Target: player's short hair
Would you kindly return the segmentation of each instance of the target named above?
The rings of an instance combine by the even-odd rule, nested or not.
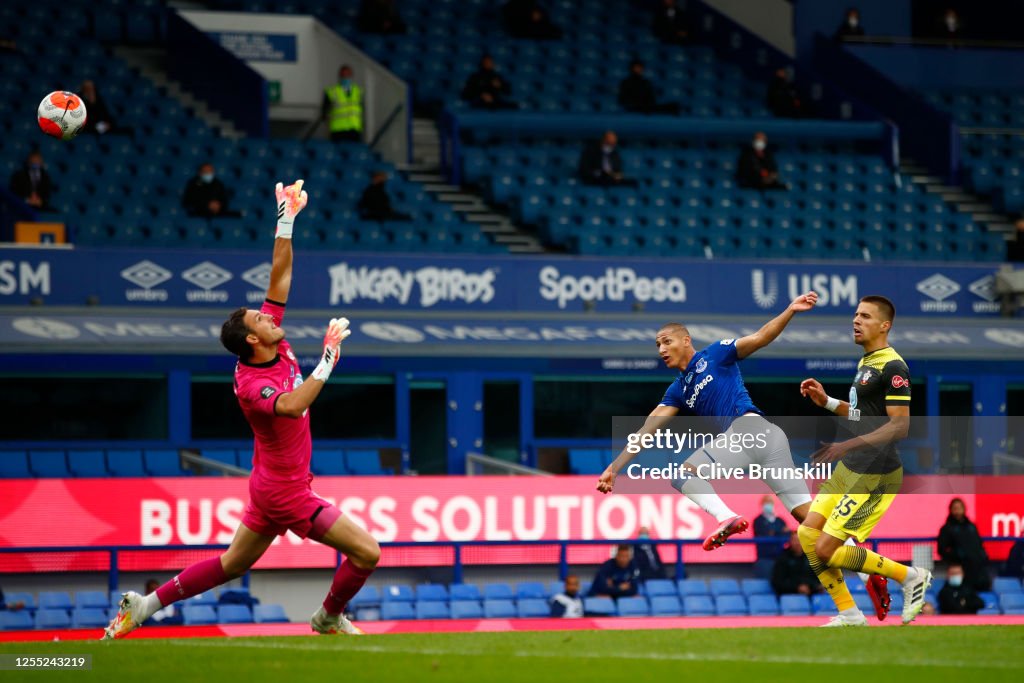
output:
[[[245,340],[251,331],[244,320],[248,308],[242,307],[233,312],[225,322],[222,327],[220,338],[221,343],[228,351],[237,356],[243,361],[248,361],[253,353],[252,346]]]
[[[684,336],[691,336],[686,326],[681,323],[675,322],[668,322],[660,327],[658,332],[665,331],[669,331],[675,334],[680,334]]]
[[[883,320],[888,320],[890,323],[894,321],[895,315],[895,308],[891,300],[886,297],[879,295],[869,295],[861,298],[860,303],[870,303],[876,305],[879,309],[882,316]]]

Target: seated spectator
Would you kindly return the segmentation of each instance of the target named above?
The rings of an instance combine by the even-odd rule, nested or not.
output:
[[[607,596],[613,598],[633,596],[638,595],[640,571],[632,556],[630,545],[618,545],[614,558],[608,560],[601,565],[594,579],[589,592],[589,596]]]
[[[785,522],[775,515],[775,500],[770,494],[762,497],[762,512],[754,520],[754,537],[760,539],[779,539],[788,538],[790,534]],[[758,543],[756,547],[757,557],[755,564],[755,574],[760,578],[770,578],[776,557],[782,553],[783,547],[780,543]]]
[[[939,554],[943,561],[961,566],[965,577],[965,583],[971,586],[977,591],[987,591],[992,586],[988,568],[989,560],[976,525],[967,518],[965,504],[961,498],[953,498],[949,504],[947,520],[940,530],[937,541]]]
[[[161,608],[148,619],[144,622],[144,626],[163,625],[161,626],[183,625],[183,615],[181,611],[175,608],[174,603]],[[149,579],[145,585],[145,596],[157,590],[161,583],[154,579]]]
[[[87,119],[82,132],[100,135],[114,133],[130,135],[132,131],[116,124],[104,100],[99,94],[95,84],[92,80],[84,80],[79,89],[79,93],[86,105]]]
[[[19,52],[16,41],[6,38],[0,38],[0,53],[5,53],[14,54]]]
[[[510,99],[511,91],[510,85],[496,70],[494,60],[489,54],[485,54],[480,61],[479,69],[468,77],[461,95],[463,99],[475,107],[487,109],[514,109],[518,107],[517,103]]]
[[[566,577],[563,592],[556,594],[550,598],[550,617],[573,618],[579,618],[584,616],[583,602],[579,594],[580,582],[578,576],[571,574]]]
[[[9,185],[11,192],[17,196],[30,206],[41,211],[51,210],[50,201],[53,191],[52,181],[46,169],[42,154],[39,150],[32,150],[27,157],[22,168],[12,173]]]
[[[17,611],[22,609],[25,607],[25,603],[21,601],[11,602],[7,602],[4,596],[2,589],[0,589],[0,610],[4,610]]]
[[[228,191],[225,185],[216,177],[214,165],[206,161],[197,168],[197,175],[188,181],[183,194],[182,205],[190,216],[209,218],[231,216],[239,216],[238,212],[231,211],[228,207]]]
[[[1015,542],[1010,550],[1006,561],[1000,574],[1002,576],[1007,576],[1016,578],[1019,580],[1024,579],[1024,536]]]
[[[578,168],[579,177],[585,184],[605,186],[637,186],[637,180],[625,178],[622,171],[622,160],[617,148],[617,135],[612,131],[606,131],[600,140],[589,144],[585,147],[581,155]]]
[[[384,171],[374,171],[371,176],[371,182],[364,190],[357,206],[360,215],[364,220],[383,221],[408,221],[412,219],[411,215],[393,210],[390,198],[385,186],[389,176]]]
[[[406,25],[401,18],[393,0],[362,0],[357,21],[360,31],[379,34],[402,34],[406,32]]]
[[[756,132],[751,145],[742,150],[737,163],[736,178],[739,185],[743,188],[765,190],[787,190],[787,186],[779,180],[778,167],[773,154],[768,148],[766,134],[762,132]]]
[[[841,41],[850,37],[856,37],[865,35],[864,29],[860,22],[859,10],[855,8],[848,9],[844,19],[835,32],[834,37],[835,41]]]
[[[984,602],[970,584],[965,582],[965,576],[963,567],[957,564],[951,564],[947,570],[947,581],[938,594],[940,613],[945,614],[975,614],[984,607]]]
[[[547,11],[541,5],[537,0],[509,0],[503,7],[503,18],[507,30],[512,37],[540,40],[556,40],[562,38],[562,31],[550,21]]]
[[[792,531],[789,542],[775,560],[771,576],[771,583],[774,590],[778,595],[791,594],[798,594],[809,595],[822,591],[823,587],[811,568],[799,540],[797,532]]]
[[[665,569],[655,544],[648,542],[635,545],[633,558],[640,571],[640,578],[644,581],[651,579],[665,579]],[[645,526],[638,530],[637,538],[644,541],[649,541],[649,529]]]
[[[661,6],[655,10],[652,28],[654,36],[664,42],[681,45],[690,43],[690,29],[689,20],[686,12],[676,6],[675,0],[662,0]]]
[[[785,118],[800,118],[806,115],[802,101],[795,86],[789,78],[786,68],[779,68],[769,84],[766,96],[766,105],[775,116]]]
[[[658,103],[656,97],[653,83],[644,75],[645,65],[641,60],[634,60],[630,66],[630,74],[620,82],[618,98],[619,104],[627,111],[646,114],[662,113],[679,114],[679,105],[675,103]]]
[[[1024,262],[1024,216],[1020,216],[1014,221],[1015,229],[1015,239],[1008,241],[1007,246],[1007,261],[1017,263]]]
[[[963,27],[958,14],[954,8],[947,8],[942,14],[937,29],[937,37],[944,39],[952,43],[958,42],[963,39]]]

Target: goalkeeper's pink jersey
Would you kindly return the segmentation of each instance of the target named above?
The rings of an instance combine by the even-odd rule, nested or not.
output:
[[[235,369],[234,390],[242,410],[254,433],[253,471],[250,484],[250,492],[257,492],[263,483],[280,485],[287,483],[306,486],[310,480],[311,437],[309,410],[297,419],[275,415],[275,404],[282,394],[290,392],[301,386],[303,379],[298,362],[288,342],[283,339],[279,344],[277,357],[272,361],[256,365],[238,362]],[[261,308],[261,312],[272,317],[276,325],[280,325],[284,314],[284,306],[267,300]]]

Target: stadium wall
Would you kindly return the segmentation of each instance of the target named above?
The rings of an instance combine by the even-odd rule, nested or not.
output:
[[[788,0],[760,0],[756,4],[745,0],[703,0],[706,4],[732,19],[745,28],[759,36],[791,59],[795,56],[795,43],[793,29],[793,3]]]
[[[954,50],[944,47],[931,47],[896,45],[860,45],[850,44],[844,48],[900,85],[913,89],[952,89],[1019,88],[1024,87],[1024,53],[1020,50],[1000,50],[975,48]]]

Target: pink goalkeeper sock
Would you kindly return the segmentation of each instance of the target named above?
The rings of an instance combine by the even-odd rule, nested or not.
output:
[[[172,579],[157,589],[156,593],[163,606],[197,595],[228,581],[228,578],[222,566],[220,557],[215,557],[194,564],[185,569]]]
[[[340,614],[351,599],[364,584],[373,571],[359,568],[346,559],[339,567],[333,579],[329,593],[323,603],[323,607],[327,613],[333,615]]]

